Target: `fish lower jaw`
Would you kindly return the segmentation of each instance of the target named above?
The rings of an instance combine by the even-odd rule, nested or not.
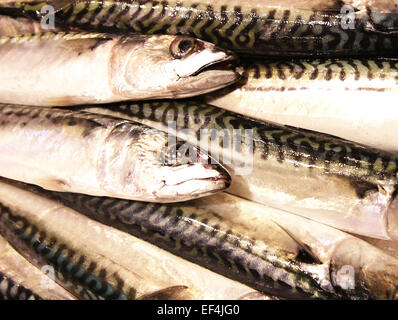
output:
[[[241,75],[237,72],[232,70],[209,70],[199,74],[199,75],[188,78],[181,78],[180,81],[186,81],[191,83],[183,86],[184,88],[188,88],[186,93],[182,92],[178,88],[170,88],[170,92],[174,92],[172,96],[165,98],[187,98],[208,93],[219,90],[232,84],[236,82],[240,79]]]
[[[165,184],[160,190],[153,193],[154,197],[154,202],[159,201],[166,203],[178,202],[182,201],[186,201],[202,197],[223,191],[229,187],[230,183],[229,179],[225,178],[205,178],[201,179],[193,179],[176,184],[172,185]]]

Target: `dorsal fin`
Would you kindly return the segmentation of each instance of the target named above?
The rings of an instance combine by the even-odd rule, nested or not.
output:
[[[141,296],[138,300],[182,300],[189,299],[190,297],[186,295],[186,290],[189,288],[186,286],[174,286],[156,291],[152,293]]]
[[[318,264],[322,264],[322,263],[319,259],[313,252],[310,247],[294,237],[291,233],[275,221],[273,219],[272,221],[280,228],[294,241],[298,244],[300,248],[302,248],[304,252],[308,254],[311,259],[312,259],[313,263]]]

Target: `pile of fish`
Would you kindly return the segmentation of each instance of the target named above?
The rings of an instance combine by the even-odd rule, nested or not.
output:
[[[381,0],[245,0],[181,0],[175,1],[95,0],[0,1],[0,299],[125,300],[256,299],[398,299],[398,141],[398,112],[393,106],[398,94],[398,0]]]

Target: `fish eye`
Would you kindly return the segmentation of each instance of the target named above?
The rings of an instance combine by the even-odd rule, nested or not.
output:
[[[184,37],[183,38],[179,37],[173,41],[170,47],[170,52],[173,58],[178,59],[180,59],[192,53],[197,47],[197,42],[196,40],[192,38]]]

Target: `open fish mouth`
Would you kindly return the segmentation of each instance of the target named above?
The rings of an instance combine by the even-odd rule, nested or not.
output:
[[[244,75],[244,71],[242,67],[238,66],[238,58],[232,54],[225,57],[203,65],[202,67],[191,73],[187,73],[186,75],[178,75],[179,80],[185,81],[185,87],[191,87],[196,93],[196,95],[204,94],[210,92],[229,86],[241,80]],[[184,94],[180,92],[178,98],[190,97],[193,94]]]
[[[239,71],[241,69],[237,67],[239,60],[237,56],[231,53],[230,55],[229,55],[225,58],[214,61],[204,65],[202,67],[192,74],[189,76],[197,76],[197,75],[212,71],[221,71],[232,72],[236,73],[240,78],[241,74]]]
[[[191,199],[213,194],[227,189],[231,184],[231,177],[227,171],[220,166],[208,165],[187,164],[189,165],[178,167],[171,175],[170,173],[164,177],[163,184],[155,193],[157,198],[161,198],[166,202],[178,202],[187,199]],[[191,169],[196,166],[196,171]]]

